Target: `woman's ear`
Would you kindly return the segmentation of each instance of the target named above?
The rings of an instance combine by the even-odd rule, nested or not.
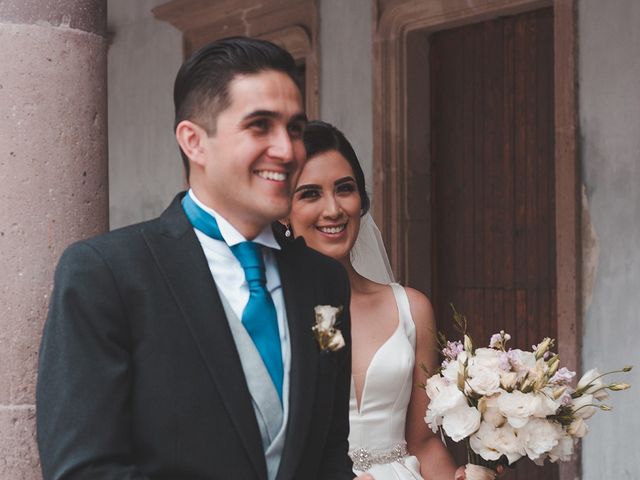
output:
[[[201,127],[195,123],[189,120],[182,120],[176,127],[175,133],[177,142],[184,153],[189,159],[192,162],[203,167],[205,163],[205,158],[204,153],[205,149],[204,141],[208,136],[206,131]]]

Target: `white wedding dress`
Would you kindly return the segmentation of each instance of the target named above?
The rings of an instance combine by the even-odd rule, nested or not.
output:
[[[391,285],[398,308],[399,322],[394,332],[375,353],[366,372],[359,409],[357,402],[353,379],[351,384],[349,452],[354,464],[354,473],[360,474],[366,471],[373,475],[376,480],[422,480],[419,463],[416,457],[407,455],[405,437],[405,425],[407,409],[413,385],[413,372],[415,361],[415,327],[411,314],[407,295],[403,287],[393,282]]]

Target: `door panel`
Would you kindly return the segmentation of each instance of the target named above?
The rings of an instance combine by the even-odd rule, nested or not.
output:
[[[556,337],[554,160],[553,15],[551,8],[435,33],[430,38],[431,132],[431,151],[433,171],[433,301],[439,328],[451,338],[458,337],[451,324],[451,303],[469,319],[469,331],[477,345],[486,346],[492,333],[503,329],[512,334],[512,347],[528,348],[546,336]],[[558,479],[557,466],[537,467],[524,460],[505,476],[505,480]],[[457,460],[464,464],[463,454]]]

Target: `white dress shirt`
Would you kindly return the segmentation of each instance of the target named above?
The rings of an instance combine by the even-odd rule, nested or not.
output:
[[[224,241],[217,240],[194,228],[197,237],[202,247],[212,275],[219,293],[225,297],[238,319],[242,319],[242,313],[249,299],[249,289],[242,266],[229,247],[236,244],[246,241],[245,237],[234,228],[227,220],[212,209],[199,201],[191,189],[188,193],[197,205],[215,218]],[[266,273],[266,286],[272,297],[276,309],[283,364],[283,388],[282,392],[283,408],[283,422],[281,430],[278,436],[284,433],[288,417],[289,377],[291,360],[290,341],[283,290],[275,256],[273,250],[281,249],[274,236],[271,226],[267,225],[253,241],[267,247],[262,249]]]

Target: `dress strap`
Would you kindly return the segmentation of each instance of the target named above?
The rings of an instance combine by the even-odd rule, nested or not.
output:
[[[397,283],[390,283],[390,287],[391,287],[397,304],[399,316],[399,320],[402,324],[406,334],[410,341],[415,353],[416,343],[415,325],[411,313],[409,300],[405,288]]]

